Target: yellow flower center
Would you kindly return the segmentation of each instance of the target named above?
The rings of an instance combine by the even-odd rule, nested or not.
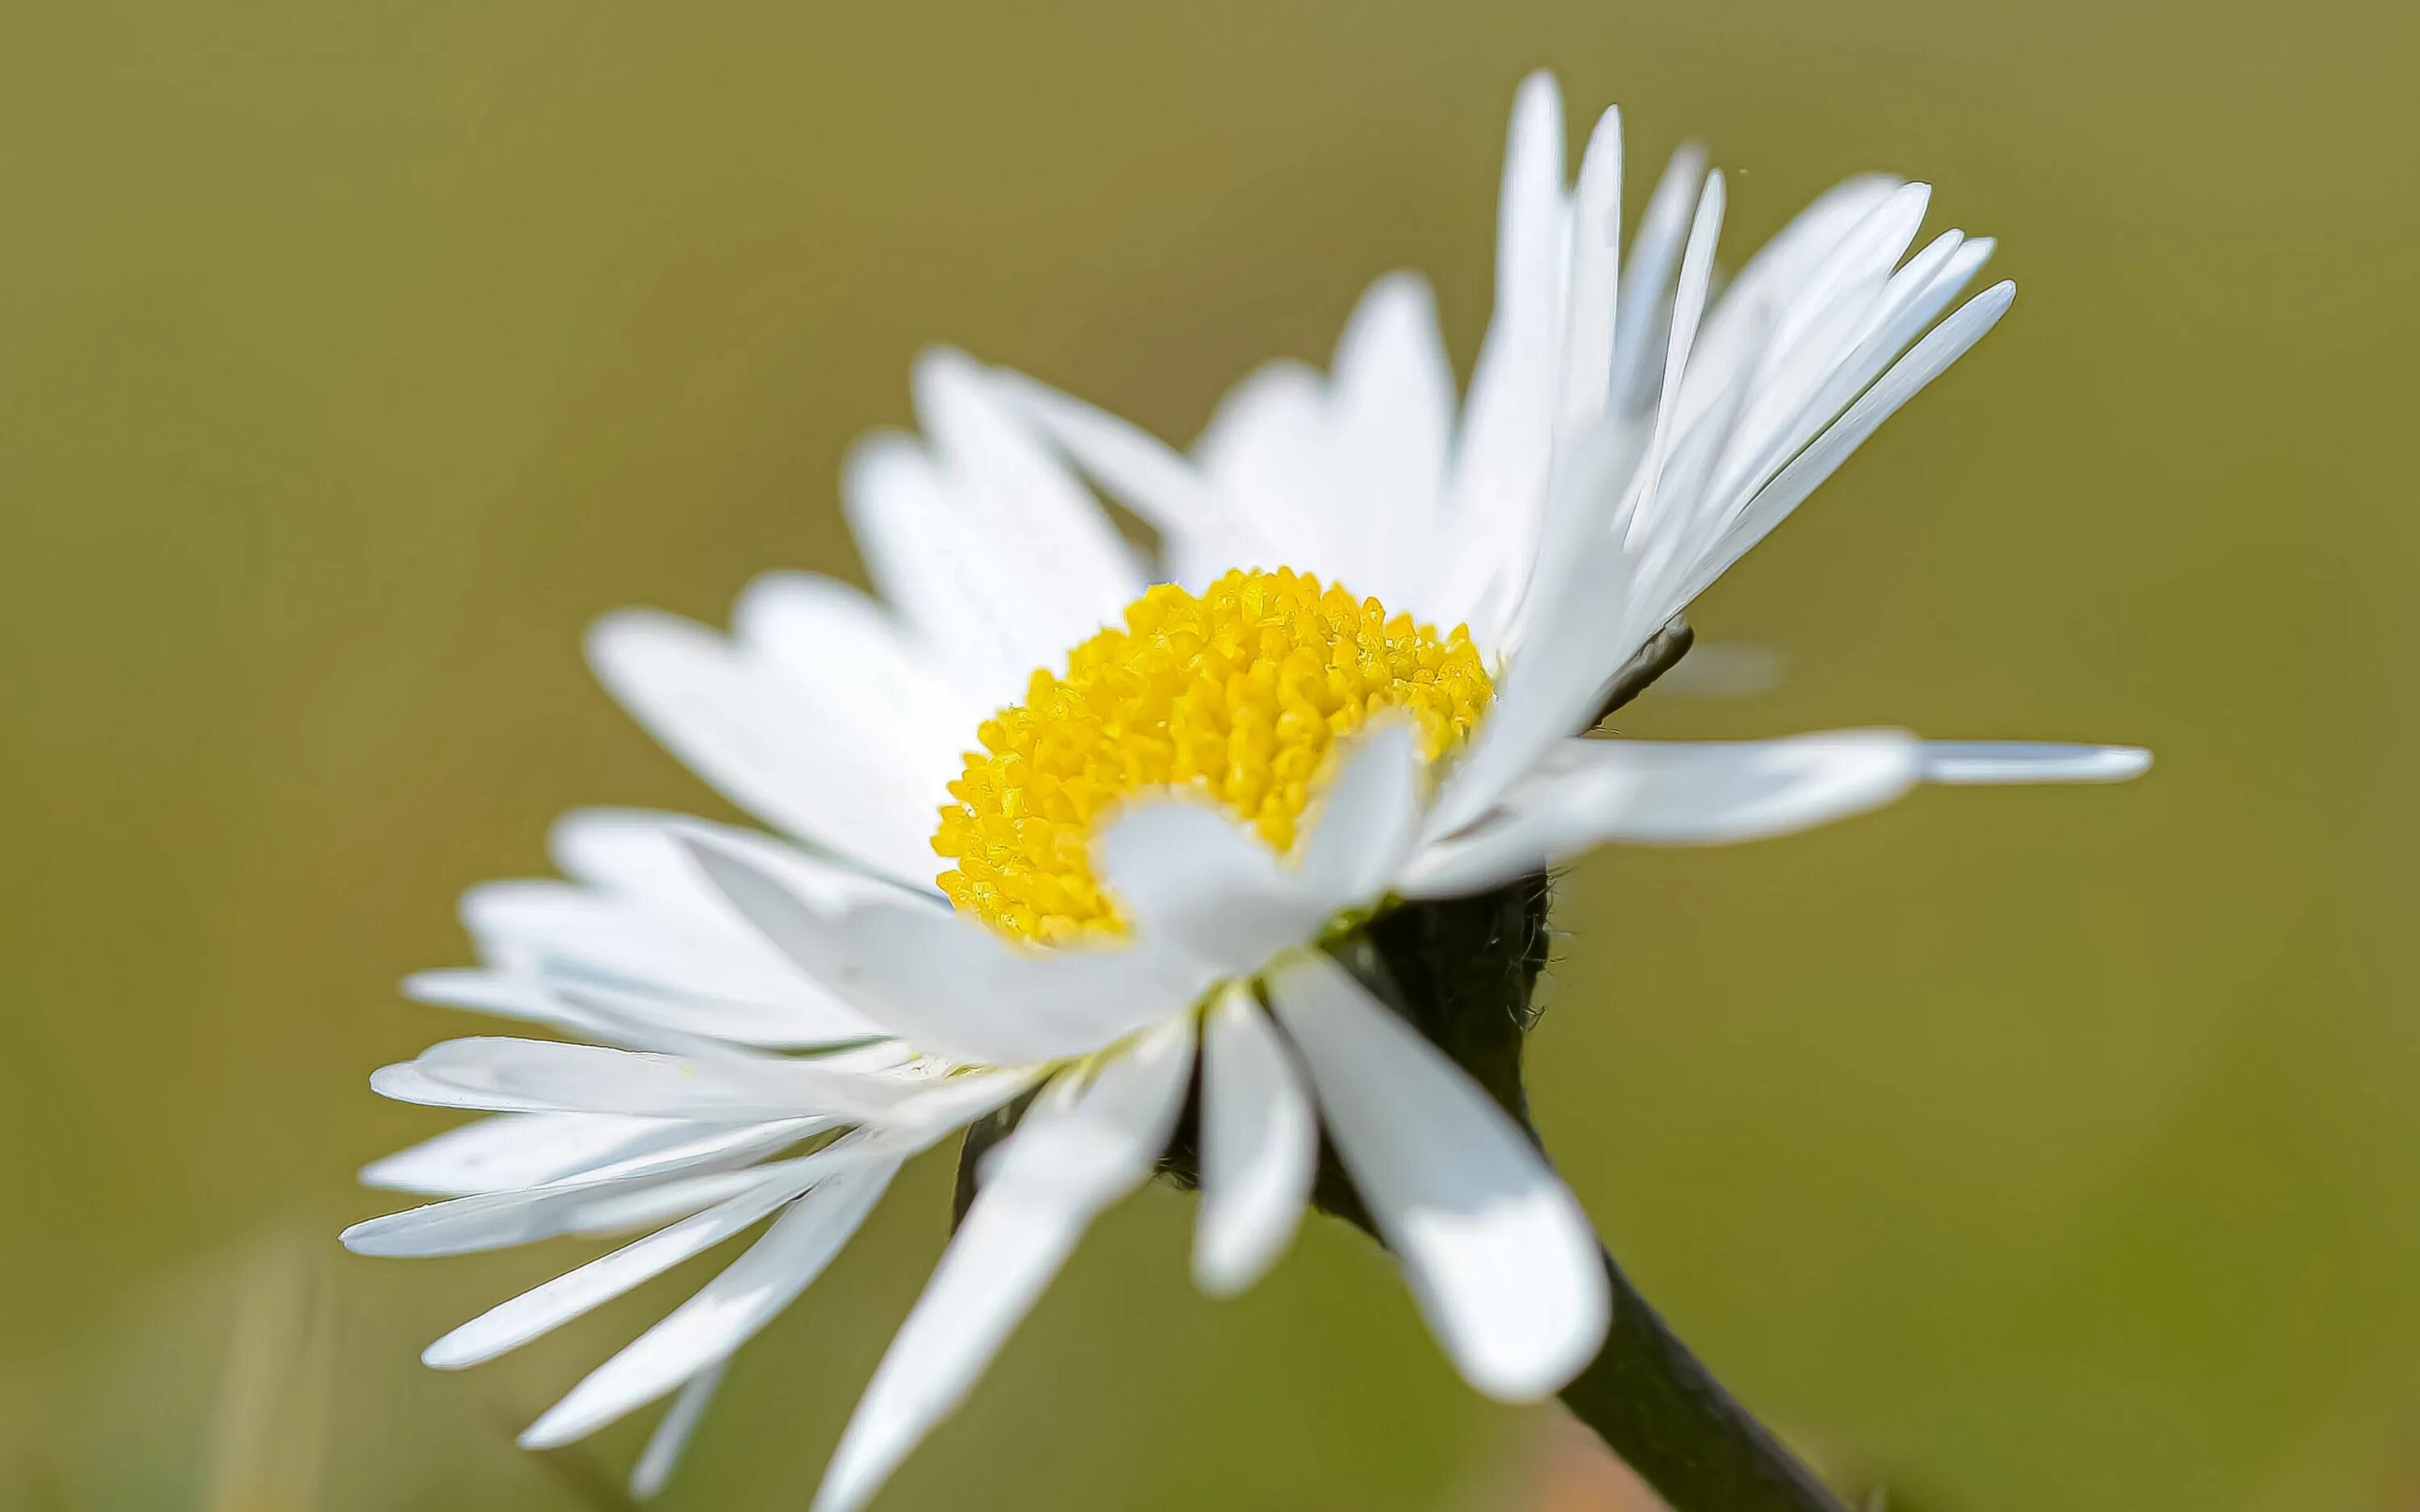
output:
[[[1423,756],[1432,763],[1466,742],[1492,699],[1492,683],[1464,625],[1446,635],[1303,573],[1232,570],[1198,595],[1172,585],[1153,586],[1125,610],[1125,628],[1107,629],[1073,650],[1064,675],[1036,670],[1023,701],[984,722],[931,844],[955,866],[937,879],[954,903],[1016,937],[1052,944],[1123,929],[1116,904],[1095,885],[1088,850],[1094,820],[1129,796],[1164,790],[1200,794],[1217,802],[1282,855],[1292,850],[1304,811],[1332,765],[1339,742],[1382,710],[1402,709],[1416,725]]]

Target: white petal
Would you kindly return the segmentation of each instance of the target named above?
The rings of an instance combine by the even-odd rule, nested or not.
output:
[[[931,870],[930,836],[950,755],[920,741],[918,726],[861,710],[848,718],[813,706],[792,682],[722,638],[673,615],[627,609],[600,620],[588,636],[589,659],[601,682],[659,741],[736,802],[787,831],[901,880],[922,882]]]
[[[1385,715],[1361,732],[1325,795],[1304,844],[1298,870],[1298,886],[1323,916],[1377,898],[1398,871],[1419,832],[1424,772],[1413,726],[1404,718]]]
[[[1202,1049],[1200,1172],[1202,1196],[1192,1260],[1196,1283],[1212,1295],[1233,1295],[1254,1284],[1281,1255],[1296,1230],[1317,1172],[1319,1128],[1298,1069],[1245,985],[1232,985],[1206,1016]]]
[[[1568,860],[1605,841],[1662,844],[1726,843],[1775,837],[1823,825],[1888,804],[1923,780],[1943,783],[2110,782],[2131,779],[2149,767],[2149,754],[2136,748],[1993,742],[1923,742],[1901,731],[1852,731],[1741,743],[1665,743],[1586,740],[1568,741],[1538,774],[1514,788],[1491,820],[1430,848],[1415,860],[1399,887],[1409,897],[1461,896]]]
[[[919,643],[971,695],[994,705],[1014,699],[1029,671],[1065,650],[1040,598],[996,557],[981,528],[979,507],[915,439],[899,433],[880,433],[859,440],[843,461],[842,495],[845,514],[873,582],[915,628]]]
[[[1094,1214],[1147,1179],[1181,1112],[1192,1062],[1190,1019],[1181,1017],[1145,1039],[1133,1052],[1110,1061],[1087,1087],[1073,1073],[1045,1090],[1017,1130],[992,1152],[973,1203],[923,1293],[877,1368],[830,1462],[813,1512],[849,1512],[864,1504],[931,1427],[954,1410],[1063,1262]]]
[[[520,958],[498,970],[447,969],[415,972],[401,983],[403,994],[414,1001],[553,1026],[586,1039],[625,1042],[598,1015],[556,995],[535,969],[536,952],[520,952]],[[644,1048],[669,1048],[668,1044],[647,1043]]]
[[[1787,302],[1837,249],[1844,237],[1901,187],[1899,179],[1882,175],[1864,175],[1844,181],[1816,198],[1743,265],[1709,311],[1693,363],[1706,388],[1696,398],[1709,401],[1713,391],[1747,379],[1753,369],[1744,365],[1742,320],[1755,308],[1772,309]]]
[[[863,728],[877,721],[894,730],[903,747],[939,747],[943,755],[954,754],[982,713],[948,677],[945,665],[931,658],[887,607],[852,585],[810,573],[778,571],[762,574],[749,583],[733,609],[731,632],[755,663],[778,673],[795,688],[795,696],[843,728]]]
[[[815,1177],[810,1172],[759,1183],[754,1188],[605,1255],[497,1306],[434,1341],[422,1354],[423,1363],[436,1368],[461,1368],[492,1359],[537,1337],[753,1226],[803,1192]]]
[[[536,1101],[502,1095],[477,1096],[430,1076],[412,1062],[389,1064],[373,1072],[368,1081],[374,1093],[391,1100],[419,1105],[474,1109],[491,1112],[558,1112]]]
[[[1617,342],[1606,412],[1619,419],[1645,410],[1657,365],[1668,350],[1656,315],[1671,295],[1673,277],[1690,224],[1692,205],[1700,201],[1707,165],[1703,152],[1692,144],[1676,151],[1651,194],[1622,270],[1616,319]]]
[[[630,1497],[643,1503],[659,1494],[669,1480],[724,1374],[726,1362],[714,1365],[689,1380],[648,1441],[632,1472],[629,1486]]]
[[[1727,529],[1766,482],[1825,427],[1932,323],[1987,260],[1994,244],[1988,239],[1968,239],[1953,229],[1941,237],[1892,276],[1852,323],[1801,344],[1826,347],[1783,365],[1787,371],[1767,376],[1757,397],[1757,418],[1727,458],[1714,491],[1714,525]],[[1703,555],[1712,539],[1695,546],[1693,554]]]
[[[1726,200],[1722,175],[1706,176],[1674,288],[1663,376],[1642,456],[1636,450],[1637,426],[1609,424],[1579,439],[1558,471],[1534,574],[1519,612],[1518,640],[1501,687],[1498,705],[1440,796],[1430,823],[1434,834],[1459,827],[1483,811],[1559,739],[1577,733],[1590,722],[1607,684],[1667,619],[1636,591],[1636,579],[1672,557],[1681,543],[1666,522],[1673,502],[1658,487],[1668,462],[1688,357],[1708,293]]]
[[[1404,1265],[1414,1296],[1443,1347],[1475,1387],[1502,1400],[1535,1400],[1561,1387],[1595,1355],[1609,1321],[1609,1290],[1598,1245],[1583,1211],[1512,1119],[1463,1072],[1326,957],[1305,956],[1270,983],[1279,1018],[1305,1057],[1326,1126],[1384,1239]]]
[[[1744,509],[1718,547],[1697,564],[1679,597],[1683,603],[1696,596],[1772,530],[1826,478],[1892,413],[1980,339],[2005,313],[2014,297],[2014,285],[2005,282],[1984,291],[1931,332],[1816,440],[1787,466]]]
[[[1105,888],[1124,904],[1138,939],[1168,942],[1201,964],[1200,979],[1253,971],[1272,954],[1310,940],[1332,910],[1308,896],[1259,836],[1207,801],[1173,796],[1128,803],[1098,827],[1091,844],[1094,872]]]
[[[588,1237],[618,1237],[647,1232],[703,1211],[782,1175],[786,1162],[646,1181],[628,1181],[597,1186],[556,1227],[561,1233]],[[813,1162],[823,1152],[797,1159]]]
[[[1326,473],[1335,480],[1325,513],[1337,531],[1317,560],[1287,564],[1326,574],[1361,596],[1376,596],[1399,612],[1432,613],[1429,590],[1453,562],[1452,536],[1437,528],[1453,418],[1453,382],[1427,283],[1416,274],[1396,273],[1378,280],[1365,294],[1337,345],[1327,402]]]
[[[1285,359],[1265,363],[1234,385],[1223,398],[1194,449],[1196,462],[1220,493],[1222,511],[1250,520],[1249,534],[1266,542],[1279,562],[1331,576],[1337,571],[1331,552],[1340,533],[1335,500],[1351,482],[1334,467],[1329,449],[1326,383],[1320,373],[1304,363]]]
[[[2053,782],[2112,782],[2131,779],[2149,769],[2151,754],[2142,748],[2017,742],[1929,742],[1923,751],[1925,779],[1934,782],[1956,785]]]
[[[1099,505],[1029,427],[1025,413],[1001,392],[985,371],[960,351],[939,347],[921,356],[913,377],[917,407],[925,434],[957,491],[963,528],[972,532],[1033,601],[1055,642],[1042,651],[1046,665],[1117,616],[1146,584],[1137,563]]]
[[[709,1132],[676,1149],[622,1163],[618,1167],[539,1187],[467,1196],[367,1220],[346,1229],[339,1238],[355,1254],[389,1257],[420,1257],[478,1253],[575,1231],[617,1226],[619,1200],[674,1184],[669,1179],[698,1171],[731,1176],[733,1190],[750,1190],[758,1182],[779,1180],[783,1168],[817,1169],[855,1158],[850,1150],[835,1156],[829,1149],[801,1159],[814,1165],[755,1166],[741,1172],[725,1171],[800,1137],[795,1128],[766,1137],[756,1131]],[[724,1194],[715,1189],[695,1206],[720,1201]],[[687,1211],[688,1191],[675,1209]]]
[[[695,1135],[695,1128],[681,1121],[603,1114],[550,1112],[502,1114],[468,1123],[365,1166],[359,1177],[365,1185],[438,1196],[464,1196],[546,1184],[636,1154],[675,1144]]]
[[[1524,627],[1525,640],[1498,685],[1497,699],[1467,748],[1446,774],[1427,820],[1431,835],[1451,832],[1481,814],[1558,740],[1576,733],[1578,696],[1605,654],[1605,641],[1565,643],[1557,622],[1590,593],[1611,595],[1617,606],[1636,598],[1626,591],[1627,558],[1621,540],[1607,525],[1608,501],[1629,493],[1647,460],[1648,433],[1636,425],[1607,424],[1585,439],[1557,473],[1545,512],[1550,548],[1541,551],[1523,608],[1533,616]],[[1650,625],[1633,640],[1626,625],[1615,632],[1634,649],[1659,626]]]
[[[625,1051],[600,1046],[496,1037],[472,1037],[434,1045],[411,1064],[426,1081],[425,1095],[410,1099],[435,1105],[510,1111],[533,1108],[700,1119],[733,1124],[809,1115],[877,1116],[898,1102],[900,1083],[845,1068],[830,1059],[805,1060],[727,1053],[706,1058]]]
[[[1785,835],[1879,807],[1904,794],[1922,775],[1922,743],[1901,731],[1850,731],[1757,742],[1725,743],[1575,742],[1563,748],[1555,776],[1575,779],[1572,803],[1601,817],[1604,839],[1648,843],[1722,843]],[[1593,803],[1576,788],[1594,787],[1606,800]]]
[[[1620,111],[1610,108],[1602,115],[1585,149],[1572,208],[1562,374],[1559,397],[1561,424],[1566,432],[1594,425],[1604,417],[1611,381],[1611,366],[1617,337],[1617,299],[1619,294],[1622,141]]]
[[[1112,495],[1171,541],[1229,542],[1246,534],[1247,525],[1187,457],[1127,422],[1022,375],[995,369],[992,378],[1005,394]],[[1265,545],[1256,543],[1233,553],[1239,561],[1260,556]]]
[[[1578,740],[1564,743],[1544,768],[1506,794],[1500,812],[1485,824],[1428,849],[1411,867],[1401,886],[1407,896],[1435,897],[1464,895],[1569,859],[1608,841],[1670,844],[1732,842],[1790,833],[1891,802],[1913,787],[1923,772],[1920,743],[1902,732],[1839,732],[1768,742],[1705,744]]]
[[[1138,944],[1108,949],[1039,950],[1017,948],[979,923],[944,908],[867,903],[826,915],[745,856],[702,841],[695,850],[701,866],[757,928],[812,974],[830,983],[882,1028],[921,1049],[970,1063],[1016,1064],[1082,1055],[1100,1048],[1190,1002],[1206,981],[1173,974],[1172,963]]]
[[[1453,464],[1448,521],[1459,539],[1476,554],[1458,596],[1470,599],[1473,629],[1494,645],[1497,625],[1476,607],[1486,602],[1491,577],[1525,577],[1554,445],[1555,393],[1560,376],[1559,289],[1570,246],[1563,187],[1563,129],[1561,99],[1552,77],[1540,71],[1526,78],[1514,101],[1499,196],[1494,311],[1474,368]]]
[[[818,1276],[856,1231],[896,1171],[895,1164],[886,1163],[832,1176],[791,1205],[755,1244],[676,1310],[592,1373],[520,1436],[522,1447],[548,1448],[574,1441],[638,1408],[722,1361],[762,1328]]]
[[[461,903],[465,923],[489,964],[535,978],[551,993],[593,987],[614,995],[621,1007],[649,1027],[751,1043],[794,1045],[866,1035],[869,1027],[724,909],[719,916],[675,910],[652,900],[619,896],[566,883],[529,881],[489,883],[467,891]],[[694,877],[696,869],[675,846],[669,861]]]
[[[1688,361],[1710,294],[1716,247],[1727,207],[1726,180],[1719,171],[1706,176],[1683,255],[1665,352],[1664,373],[1654,413],[1654,430],[1644,475],[1633,486],[1633,497],[1624,503],[1632,514],[1623,527],[1634,543],[1645,539],[1656,528],[1668,505],[1668,495],[1657,487],[1681,426],[1680,400],[1688,374]],[[1616,668],[1631,653],[1626,647],[1608,658]]]

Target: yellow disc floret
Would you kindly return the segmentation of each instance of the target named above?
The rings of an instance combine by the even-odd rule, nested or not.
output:
[[[1105,630],[1072,652],[1064,674],[1035,671],[1023,702],[983,722],[932,844],[955,865],[937,879],[951,902],[1016,937],[1052,944],[1121,928],[1116,906],[1094,883],[1088,854],[1094,823],[1123,800],[1147,792],[1184,791],[1213,798],[1281,854],[1291,851],[1305,810],[1329,769],[1339,742],[1381,710],[1402,710],[1415,723],[1423,757],[1433,762],[1462,745],[1487,708],[1493,687],[1465,626],[1445,635],[1303,573],[1231,571],[1197,595],[1174,585],[1154,586],[1125,610],[1125,628]]]

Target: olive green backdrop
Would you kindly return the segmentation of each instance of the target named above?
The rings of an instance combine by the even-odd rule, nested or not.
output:
[[[389,1202],[350,1185],[357,1165],[446,1120],[371,1098],[365,1073],[470,1022],[397,1000],[403,972],[466,960],[452,899],[478,879],[538,871],[551,815],[597,801],[722,810],[591,685],[578,640],[597,612],[644,601],[716,621],[751,574],[779,564],[856,575],[832,482],[852,434],[908,419],[905,374],[920,346],[954,340],[1190,438],[1225,385],[1267,355],[1323,356],[1363,283],[1402,264],[1429,270],[1465,366],[1485,316],[1502,118],[1526,68],[1559,69],[1575,116],[1626,105],[1635,186],[1686,134],[1733,172],[1732,259],[1837,176],[1879,167],[1938,182],[1934,221],[2000,235],[2014,315],[1701,606],[1704,633],[1780,652],[1787,676],[1751,699],[1650,698],[1629,730],[1729,737],[1887,721],[1941,735],[2140,739],[2161,764],[2127,789],[1924,794],[1877,817],[1752,849],[1601,854],[1569,876],[1534,1095],[1554,1150],[1615,1248],[1718,1369],[1825,1462],[1900,1487],[1906,1506],[1980,1512],[2412,1508],[2420,1502],[2420,1021],[2411,934],[2420,698],[2412,471],[2416,23],[2390,2],[1284,5],[9,4],[0,10],[0,1505],[406,1510],[603,1505],[644,1431],[628,1424],[566,1457],[523,1456],[508,1434],[706,1272],[702,1265],[497,1365],[442,1377],[414,1362],[427,1338],[588,1249],[406,1264],[344,1257],[334,1231]],[[1461,1508],[1531,1425],[1456,1382],[1379,1257],[1326,1226],[1248,1299],[1213,1304],[1184,1277],[1187,1197],[1155,1190],[1106,1221],[973,1397],[886,1492],[883,1508]],[[666,1510],[801,1507],[852,1400],[942,1240],[947,1163],[918,1165],[833,1273],[741,1357]]]

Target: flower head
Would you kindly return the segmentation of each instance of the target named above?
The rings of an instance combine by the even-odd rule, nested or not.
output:
[[[445,1199],[348,1231],[368,1253],[454,1253],[566,1232],[642,1231],[636,1242],[456,1330],[427,1353],[448,1367],[491,1357],[768,1218],[752,1248],[532,1427],[529,1443],[559,1443],[678,1389],[638,1479],[659,1482],[730,1354],[818,1273],[910,1155],[1031,1097],[984,1160],[972,1206],[843,1439],[817,1506],[856,1507],[965,1392],[1097,1212],[1147,1180],[1180,1133],[1190,1140],[1202,1194],[1193,1268],[1210,1290],[1248,1287],[1281,1254],[1314,1190],[1323,1129],[1445,1350],[1480,1389],[1513,1400],[1553,1393],[1591,1357],[1606,1327],[1606,1285],[1587,1219],[1502,1103],[1350,970],[1344,946],[1438,901],[1490,894],[1604,842],[1706,843],[1783,833],[1885,803],[1923,781],[2103,780],[2141,770],[2141,753],[2102,748],[1940,745],[1883,730],[1733,745],[1643,744],[1590,734],[1637,653],[2009,307],[2005,283],[1947,312],[1990,250],[1950,230],[1910,255],[1926,189],[1859,177],[1823,196],[1714,295],[1724,183],[1685,152],[1664,177],[1624,254],[1618,116],[1608,111],[1567,185],[1558,97],[1542,76],[1518,98],[1501,201],[1496,316],[1460,408],[1423,285],[1385,278],[1354,313],[1328,373],[1280,364],[1240,385],[1188,455],[1035,382],[941,352],[916,371],[923,439],[876,437],[851,458],[844,494],[879,599],[823,579],[775,575],[747,591],[729,638],[652,612],[611,617],[591,642],[607,686],[693,768],[791,839],[655,814],[575,814],[555,837],[566,881],[483,887],[465,903],[484,967],[414,979],[420,996],[541,1023],[584,1042],[459,1040],[377,1076],[387,1096],[496,1115],[370,1167],[369,1180]],[[1147,557],[1125,543],[1079,477],[1118,497],[1159,535]]]

